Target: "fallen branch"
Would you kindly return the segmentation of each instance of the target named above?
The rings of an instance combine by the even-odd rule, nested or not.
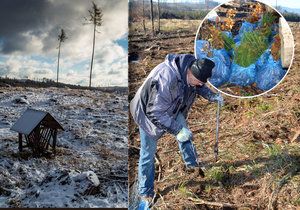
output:
[[[226,207],[229,208],[235,208],[239,207],[238,205],[227,203],[214,202],[208,201],[198,198],[187,198],[190,200],[194,202],[194,204],[201,205],[206,205],[219,207],[226,208]]]
[[[119,174],[110,174],[106,173],[104,174],[96,173],[96,176],[97,174],[99,181],[100,179],[102,180],[106,180],[110,181],[119,182],[127,183],[128,181],[128,175],[123,174],[117,175]]]
[[[155,155],[155,159],[158,165],[158,176],[157,181],[159,182],[161,180],[162,170],[162,166],[160,158],[157,152]]]
[[[129,148],[133,148],[139,150],[141,149],[137,146],[133,145],[129,145]]]
[[[295,141],[299,138],[300,134],[300,127],[297,128],[291,129],[296,132],[295,133],[291,140],[291,142],[297,142]]]
[[[165,209],[169,209],[168,208],[164,200],[163,196],[159,193],[158,194],[160,197],[165,207]]]
[[[272,114],[284,111],[284,109],[279,109],[277,110],[268,112],[262,115],[262,119],[263,118],[267,116],[272,115]]]

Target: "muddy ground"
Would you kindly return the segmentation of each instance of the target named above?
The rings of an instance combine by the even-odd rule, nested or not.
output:
[[[240,99],[224,96],[226,104],[221,110],[219,142],[219,160],[215,163],[213,148],[215,138],[216,104],[212,104],[202,98],[198,98],[194,104],[188,118],[189,126],[194,135],[194,142],[201,160],[206,165],[207,169],[205,178],[198,177],[194,178],[182,171],[183,163],[174,137],[168,134],[158,141],[158,155],[162,163],[157,165],[157,169],[161,167],[161,174],[158,169],[155,174],[161,178],[155,181],[155,188],[157,196],[153,209],[221,209],[225,206],[229,209],[300,209],[300,78],[299,72],[300,64],[300,30],[299,23],[289,23],[296,41],[295,56],[292,67],[284,81],[274,89],[263,96],[251,99]],[[149,34],[145,36],[139,28],[140,24],[132,24],[130,28],[129,47],[130,62],[129,67],[129,100],[131,100],[138,88],[152,69],[163,60],[168,53],[193,53],[195,34],[200,21],[176,20],[163,20],[165,24],[174,26],[165,30],[154,39]],[[131,146],[129,150],[129,187],[136,180],[139,140],[138,129],[130,116],[129,123],[129,142]]]

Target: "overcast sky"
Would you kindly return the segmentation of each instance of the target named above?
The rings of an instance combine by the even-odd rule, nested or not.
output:
[[[0,0],[0,76],[7,76],[13,78],[47,78],[56,80],[56,75],[58,46],[58,42],[57,38],[61,28],[65,30],[68,38],[62,45],[61,49],[60,72],[60,81],[71,84],[88,85],[90,64],[92,49],[93,25],[83,25],[85,16],[88,16],[88,10],[92,5],[92,1],[88,0]],[[127,52],[128,50],[127,38],[128,32],[128,0],[94,0],[95,3],[103,9],[103,24],[98,30],[101,32],[96,35],[96,44],[92,83],[92,86],[105,86],[110,85],[127,86],[128,76]]]

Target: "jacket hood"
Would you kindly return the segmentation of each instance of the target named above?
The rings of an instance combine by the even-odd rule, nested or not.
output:
[[[168,54],[165,59],[165,63],[177,72],[178,75],[177,76],[182,79],[186,82],[186,78],[187,70],[196,59],[195,59],[194,55],[188,54]]]

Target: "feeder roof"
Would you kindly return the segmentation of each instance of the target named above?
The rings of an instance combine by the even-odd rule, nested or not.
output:
[[[64,130],[62,126],[58,123],[52,115],[47,112],[28,108],[23,114],[11,128],[11,130],[15,131],[22,134],[29,135],[41,122],[45,127],[49,127],[55,129],[60,129]]]

